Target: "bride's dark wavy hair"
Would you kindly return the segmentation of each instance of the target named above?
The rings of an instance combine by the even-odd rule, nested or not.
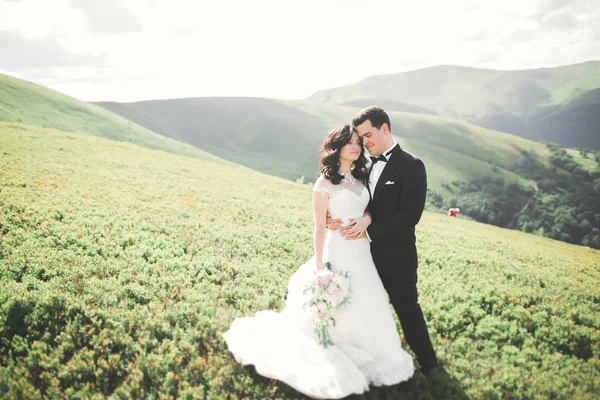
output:
[[[329,132],[322,145],[320,155],[320,164],[319,171],[322,176],[337,185],[343,180],[344,176],[338,173],[340,165],[340,153],[342,148],[351,141],[354,130],[350,125],[344,125],[333,129]],[[364,183],[368,175],[364,153],[365,151],[362,145],[362,137],[360,143],[361,152],[359,158],[353,163],[354,167],[350,172],[354,177]]]

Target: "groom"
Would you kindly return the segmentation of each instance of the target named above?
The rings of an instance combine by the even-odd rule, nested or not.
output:
[[[391,125],[389,117],[383,109],[373,106],[362,110],[352,121],[352,125],[371,156],[372,163],[367,185],[370,195],[370,200],[368,208],[372,218],[372,222],[365,232],[359,232],[353,224],[344,228],[340,228],[340,233],[348,239],[358,239],[366,236],[371,243],[371,253],[381,279],[400,321],[407,342],[414,352],[425,376],[437,365],[437,359],[431,343],[422,311],[418,302],[417,285],[417,269],[418,265],[416,245],[415,226],[419,221],[424,208],[427,186],[425,166],[422,161],[406,152],[396,143],[391,134]],[[328,219],[327,226],[331,229],[339,229],[341,221]]]

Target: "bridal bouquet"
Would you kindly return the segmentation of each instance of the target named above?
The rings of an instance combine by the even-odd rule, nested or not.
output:
[[[305,303],[303,308],[311,313],[315,322],[315,330],[320,344],[326,348],[329,345],[333,345],[328,329],[330,325],[335,326],[335,320],[332,315],[335,311],[342,309],[350,300],[352,291],[349,279],[351,275],[347,272],[339,272],[335,275],[331,270],[331,263],[325,263],[326,268],[315,272],[314,280],[310,281],[305,287],[303,293],[310,294],[309,300]]]

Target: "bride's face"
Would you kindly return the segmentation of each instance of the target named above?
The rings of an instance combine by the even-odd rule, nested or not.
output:
[[[351,162],[355,161],[360,157],[361,151],[362,142],[357,133],[354,132],[349,143],[342,147],[340,153],[340,159],[345,160],[351,161]]]

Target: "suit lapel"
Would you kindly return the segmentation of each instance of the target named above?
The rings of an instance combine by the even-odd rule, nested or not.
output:
[[[372,189],[370,183],[370,179],[371,173],[374,165],[372,162],[371,165],[369,169],[368,168],[368,173],[366,183],[367,189],[369,193],[370,199],[370,203],[373,199],[373,187]]]
[[[398,145],[393,149],[393,153],[390,158],[383,170],[375,188],[373,192],[372,200],[375,201],[378,197],[383,189],[385,183],[394,171],[400,164],[402,157],[401,147]]]

